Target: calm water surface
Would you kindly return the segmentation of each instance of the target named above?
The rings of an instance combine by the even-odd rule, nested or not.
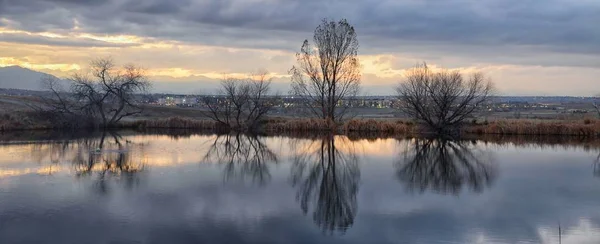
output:
[[[268,137],[251,137],[243,135],[191,135],[186,136],[148,135],[121,132],[70,139],[40,140],[25,136],[6,138],[0,143],[0,243],[316,243],[560,243],[600,243],[600,176],[596,166],[600,142],[553,144],[522,141],[487,142],[482,140],[448,141],[425,139],[350,139],[344,136],[326,136],[310,138]]]

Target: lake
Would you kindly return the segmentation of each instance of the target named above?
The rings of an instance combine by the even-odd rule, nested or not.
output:
[[[468,140],[406,139],[327,135],[298,137],[197,134],[182,133],[170,134],[118,131],[83,135],[23,134],[0,136],[0,243],[335,243],[600,243],[600,141],[572,138],[472,138]]]

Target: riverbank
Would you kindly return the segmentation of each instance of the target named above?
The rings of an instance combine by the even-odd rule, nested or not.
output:
[[[261,125],[260,132],[271,134],[298,134],[312,132],[334,132],[338,134],[345,134],[362,133],[380,135],[409,135],[418,134],[422,131],[420,125],[409,120],[395,119],[352,119],[340,124],[320,119],[300,119],[278,118],[268,118]],[[507,119],[492,121],[471,121],[463,126],[461,130],[462,134],[487,135],[551,135],[593,137],[600,136],[600,120],[596,119],[570,120],[540,120],[518,119]],[[119,123],[115,128],[148,129],[187,129],[217,131],[228,130],[212,120],[182,117],[170,117],[162,119],[136,119]],[[13,113],[0,115],[0,131],[58,129],[64,129],[59,125],[53,124],[43,116],[37,115],[31,112],[17,112]]]
[[[286,133],[299,133],[333,131],[339,134],[366,133],[373,133],[385,135],[406,135],[419,134],[422,130],[418,123],[406,120],[395,120],[355,119],[340,123],[336,123],[320,119],[281,119],[276,118],[267,120],[263,123],[261,131],[269,134]],[[514,120],[499,120],[491,122],[471,122],[464,125],[461,130],[462,134],[489,135],[553,135],[572,136],[595,137],[600,135],[600,120],[593,119],[577,120],[537,120],[518,119]],[[168,128],[221,130],[218,124],[207,120],[195,120],[175,117],[166,119],[152,120],[139,120],[122,125],[127,128]]]

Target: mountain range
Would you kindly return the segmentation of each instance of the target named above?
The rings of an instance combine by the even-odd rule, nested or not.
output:
[[[152,77],[152,87],[151,92],[156,93],[192,94],[212,94],[219,86],[219,80],[201,76],[197,76],[193,77],[190,77],[188,81],[181,81],[166,77]],[[45,75],[52,75],[45,73],[18,66],[8,66],[6,67],[0,67],[0,89],[17,89],[37,91],[44,90],[43,86],[41,84],[41,78]],[[281,94],[286,94],[290,84],[284,81],[277,80],[272,83],[272,90]]]
[[[0,67],[0,88],[11,89],[18,89],[38,91],[43,89],[41,82],[42,77],[49,74],[32,70],[18,66],[9,66],[5,67]]]

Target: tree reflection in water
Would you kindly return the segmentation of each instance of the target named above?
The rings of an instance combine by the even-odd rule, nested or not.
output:
[[[423,193],[429,190],[439,193],[446,194],[459,194],[464,186],[469,187],[472,191],[480,193],[487,187],[490,187],[496,176],[496,171],[495,164],[491,156],[488,152],[477,150],[474,147],[476,142],[446,140],[444,139],[415,139],[415,141],[408,146],[408,150],[404,154],[403,160],[397,162],[397,176],[400,181],[406,184],[406,187],[411,191],[417,191]]]
[[[304,214],[307,214],[312,204],[312,214],[314,222],[322,229],[324,233],[331,234],[335,232],[343,233],[353,224],[357,209],[356,195],[358,191],[358,184],[360,176],[358,165],[358,158],[350,142],[346,138],[329,135],[318,140],[314,140],[303,147],[295,144],[290,147],[298,151],[293,157],[291,185],[298,188],[296,197]]]
[[[596,177],[600,177],[600,154],[598,154],[593,164],[593,175]]]
[[[138,174],[144,170],[144,162],[135,162],[141,158],[134,158],[131,153],[133,143],[123,139],[120,135],[114,132],[103,132],[100,139],[91,139],[87,138],[78,141],[78,146],[73,160],[76,176],[81,178],[86,177],[92,177],[96,173],[96,185],[101,193],[107,193],[109,189],[107,184],[110,179],[120,180],[124,180],[126,186],[130,188],[139,183],[139,178]]]
[[[255,135],[239,134],[232,134],[218,135],[210,146],[204,158],[204,162],[211,162],[225,165],[224,170],[224,177],[225,181],[236,179],[245,180],[249,177],[251,181],[260,185],[264,185],[270,181],[271,177],[269,170],[269,163],[278,163],[277,155],[270,150],[261,139]]]

